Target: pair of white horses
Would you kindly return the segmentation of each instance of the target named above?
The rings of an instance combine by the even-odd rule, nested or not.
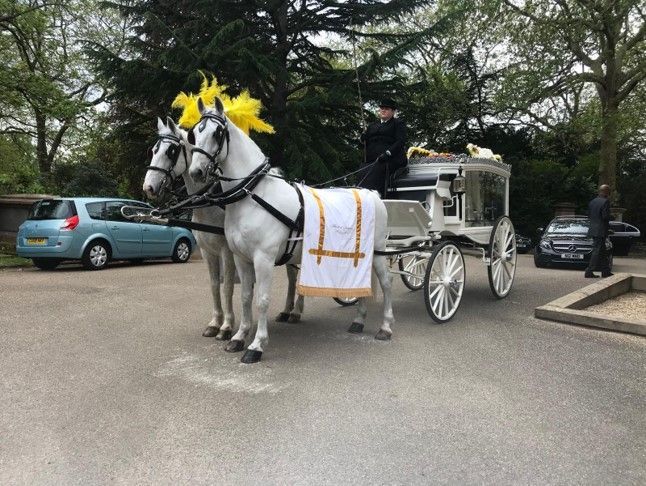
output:
[[[197,232],[196,238],[205,255],[210,273],[214,304],[213,318],[204,334],[227,339],[234,323],[232,299],[234,268],[231,264],[231,253],[240,277],[241,285],[242,313],[239,328],[224,349],[228,352],[243,351],[245,340],[251,331],[254,281],[258,314],[257,328],[254,338],[241,359],[243,363],[259,362],[268,342],[268,313],[274,267],[289,243],[290,228],[248,196],[226,206],[226,211],[213,207],[195,210],[193,221],[224,227],[225,237]],[[158,121],[159,140],[150,165],[164,170],[149,170],[146,175],[143,188],[149,197],[155,197],[162,192],[168,178],[164,171],[170,171],[176,177],[184,176],[189,192],[195,192],[206,184],[212,184],[219,176],[223,191],[231,190],[266,162],[266,157],[252,139],[227,119],[221,101],[216,98],[214,107],[205,107],[201,99],[197,101],[203,119],[189,132],[179,129],[172,120]],[[300,201],[295,189],[283,179],[272,174],[262,178],[251,191],[288,218],[295,222],[300,209]],[[383,321],[375,339],[388,340],[392,334],[391,326],[394,322],[391,295],[391,281],[385,255],[374,254],[373,269],[379,281],[384,296]],[[303,302],[300,296],[294,305],[296,271],[292,265],[300,263],[301,247],[299,242],[288,265],[289,285],[285,308],[277,320],[284,320],[288,314],[293,322],[300,318]],[[376,210],[374,250],[385,251],[387,231],[387,209],[376,192],[371,192]],[[349,332],[362,332],[367,312],[364,299],[359,299],[356,315]],[[219,279],[220,273],[219,263],[221,255],[224,263],[225,312],[220,311]],[[171,145],[183,146],[175,162],[168,155]]]

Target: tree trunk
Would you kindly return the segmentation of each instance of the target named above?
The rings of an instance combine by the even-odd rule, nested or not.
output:
[[[47,139],[46,116],[36,110],[35,115],[37,137],[36,154],[39,169],[41,176],[48,177],[51,172],[51,164],[48,158],[47,147]]]
[[[287,31],[288,11],[288,2],[284,2],[271,13],[276,33],[277,44],[276,45],[275,55],[277,60],[277,69],[274,90],[271,107],[271,119],[276,132],[276,136],[272,138],[272,142],[270,154],[270,158],[272,165],[279,166],[283,166],[284,162],[285,140],[287,133],[288,126],[287,121],[287,102],[289,74],[287,68],[288,57],[290,48]]]
[[[616,201],[616,184],[617,162],[617,119],[618,113],[616,100],[612,98],[603,103],[601,140],[600,153],[599,184],[608,184],[611,189],[612,199]]]

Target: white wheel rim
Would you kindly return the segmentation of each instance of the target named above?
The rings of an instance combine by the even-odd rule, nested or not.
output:
[[[345,303],[351,303],[358,299],[355,297],[339,297],[338,300]]]
[[[436,317],[441,320],[447,320],[457,311],[463,294],[465,270],[463,257],[457,247],[451,244],[443,247],[437,254],[432,263],[429,279],[428,292],[432,310]]]
[[[107,252],[105,248],[99,245],[92,247],[90,254],[90,260],[93,266],[98,267],[102,266],[106,263],[107,259]]]
[[[180,260],[184,260],[188,258],[190,251],[188,245],[183,242],[178,245],[177,251],[177,255]]]
[[[513,227],[510,221],[505,219],[500,223],[496,229],[492,243],[490,269],[493,286],[498,296],[505,296],[510,290],[514,279],[516,267],[516,257],[517,251],[516,247],[515,234]]]
[[[406,274],[405,277],[411,286],[418,287],[422,285],[426,271],[427,259],[418,256],[414,256],[404,265],[404,271],[409,273],[413,275]]]

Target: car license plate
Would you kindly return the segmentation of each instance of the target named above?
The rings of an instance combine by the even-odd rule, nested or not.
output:
[[[574,259],[581,260],[583,259],[583,255],[581,254],[575,254],[567,253],[561,255],[561,258],[566,259]]]
[[[27,238],[27,244],[30,245],[46,245],[47,241],[47,238]]]

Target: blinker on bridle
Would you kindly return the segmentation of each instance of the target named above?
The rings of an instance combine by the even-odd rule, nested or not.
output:
[[[200,121],[197,126],[198,131],[201,132],[205,129],[206,123],[210,120],[216,122],[217,126],[214,136],[217,144],[217,149],[213,155],[198,147],[193,147],[191,151],[192,155],[196,152],[201,154],[207,157],[209,161],[209,165],[207,169],[207,174],[214,174],[221,173],[221,169],[217,160],[216,160],[222,151],[225,139],[227,143],[227,157],[228,155],[230,137],[226,118],[214,113],[207,113],[202,115]],[[195,126],[192,130],[195,130]]]
[[[163,141],[168,141],[169,145],[166,151],[166,155],[171,162],[169,169],[165,169],[161,167],[150,165],[146,168],[149,170],[158,171],[164,173],[166,177],[162,183],[162,188],[170,181],[171,185],[178,176],[174,173],[174,169],[178,161],[180,152],[181,150],[184,154],[185,160],[188,161],[186,154],[186,148],[181,139],[173,135],[160,135],[157,141],[153,147],[149,149],[149,156],[152,158],[158,151]]]

